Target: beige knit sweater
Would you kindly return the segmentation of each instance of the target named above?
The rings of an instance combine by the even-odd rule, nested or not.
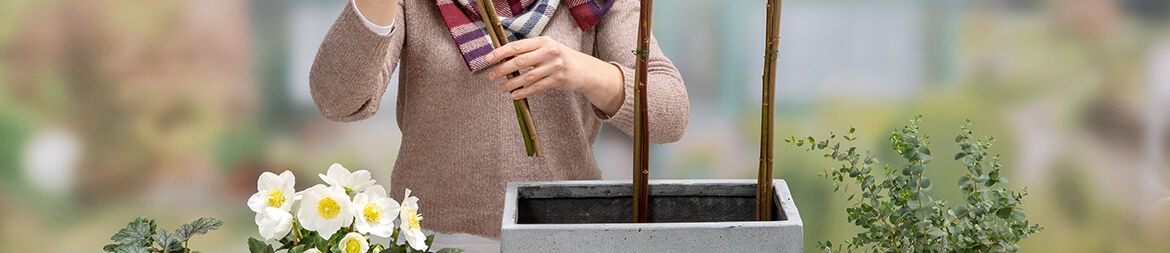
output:
[[[625,102],[613,117],[606,117],[578,92],[547,90],[528,98],[544,152],[544,157],[527,158],[512,103],[506,95],[497,92],[496,83],[487,79],[487,70],[469,72],[433,0],[402,0],[394,22],[394,29],[388,36],[380,36],[368,29],[350,4],[344,9],[322,42],[311,70],[310,83],[313,98],[321,114],[327,119],[348,122],[368,118],[376,112],[393,70],[401,63],[396,103],[397,121],[403,137],[391,181],[391,193],[400,194],[408,187],[419,199],[424,228],[446,233],[470,233],[498,239],[506,183],[514,181],[580,180],[600,179],[600,172],[594,161],[592,146],[603,123],[610,123],[628,134],[633,129],[633,71],[639,4],[636,0],[619,0],[597,26],[583,32],[565,7],[558,9],[542,33],[568,46],[619,66],[625,79]],[[677,141],[683,134],[689,113],[687,92],[677,70],[652,40],[648,81],[650,141],[660,143]]]

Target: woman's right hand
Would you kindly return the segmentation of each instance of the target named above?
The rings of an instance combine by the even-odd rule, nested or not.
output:
[[[394,19],[399,2],[399,0],[353,0],[359,12],[367,19],[371,22],[379,26],[387,26],[391,25]]]

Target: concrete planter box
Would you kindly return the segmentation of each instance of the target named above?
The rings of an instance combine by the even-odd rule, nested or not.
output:
[[[507,187],[501,235],[501,251],[506,252],[799,252],[803,250],[803,233],[802,222],[785,181],[775,180],[774,221],[755,221],[755,180],[655,180],[650,182],[649,223],[631,223],[632,186],[630,181],[566,181],[544,182],[510,182]]]

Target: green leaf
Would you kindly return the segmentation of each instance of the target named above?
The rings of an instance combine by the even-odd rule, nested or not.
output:
[[[310,247],[316,248],[323,251],[327,246],[328,242],[320,236],[315,232],[311,232],[302,229],[302,233],[306,236],[299,242],[302,244],[307,245]]]
[[[164,252],[177,251],[182,249],[181,240],[173,233],[168,232],[166,229],[159,229],[157,233],[152,236],[152,237],[161,247]]]
[[[252,253],[274,253],[275,251],[271,246],[266,244],[264,241],[254,238],[249,238],[248,242],[249,252]]]
[[[302,244],[295,247],[289,249],[288,253],[301,253],[305,251],[307,246]]]
[[[910,167],[910,173],[915,173],[915,175],[920,175],[923,171],[927,171],[927,166],[920,164],[915,164],[915,165]]]
[[[1026,218],[1026,216],[1024,212],[1020,210],[1015,210],[1011,212],[1011,219],[1015,221],[1024,221]]]
[[[938,238],[943,236],[943,231],[940,229],[932,229],[927,235],[931,238]]]
[[[433,234],[431,235],[426,236],[425,243],[426,246],[428,251],[429,249],[433,243],[435,238],[435,235]]]
[[[192,236],[197,235],[205,234],[211,230],[215,230],[223,225],[223,221],[218,219],[206,217],[201,217],[190,223],[182,225],[174,232],[180,241],[188,241]]]
[[[987,175],[979,175],[974,178],[974,179],[976,182],[981,183],[985,182],[990,179],[989,178]]]
[[[124,228],[113,235],[110,239],[117,242],[121,245],[125,245],[145,247],[151,243],[150,239],[157,227],[155,220],[144,217],[138,217],[132,221]]]
[[[954,160],[959,160],[966,156],[968,154],[964,152],[959,152],[954,155]]]
[[[1006,219],[1010,218],[1011,214],[1011,210],[1012,209],[1004,207],[1006,208],[1000,208],[996,210],[996,216],[1000,217],[1001,218]]]
[[[464,251],[465,250],[454,248],[442,248],[435,252],[438,253],[463,253]]]

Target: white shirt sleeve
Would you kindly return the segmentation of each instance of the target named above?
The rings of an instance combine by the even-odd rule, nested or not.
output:
[[[365,17],[357,7],[355,1],[348,1],[352,4],[354,9],[367,28],[371,31],[379,35],[384,36],[390,34],[393,30],[393,23],[387,26],[380,26],[372,22]]]

